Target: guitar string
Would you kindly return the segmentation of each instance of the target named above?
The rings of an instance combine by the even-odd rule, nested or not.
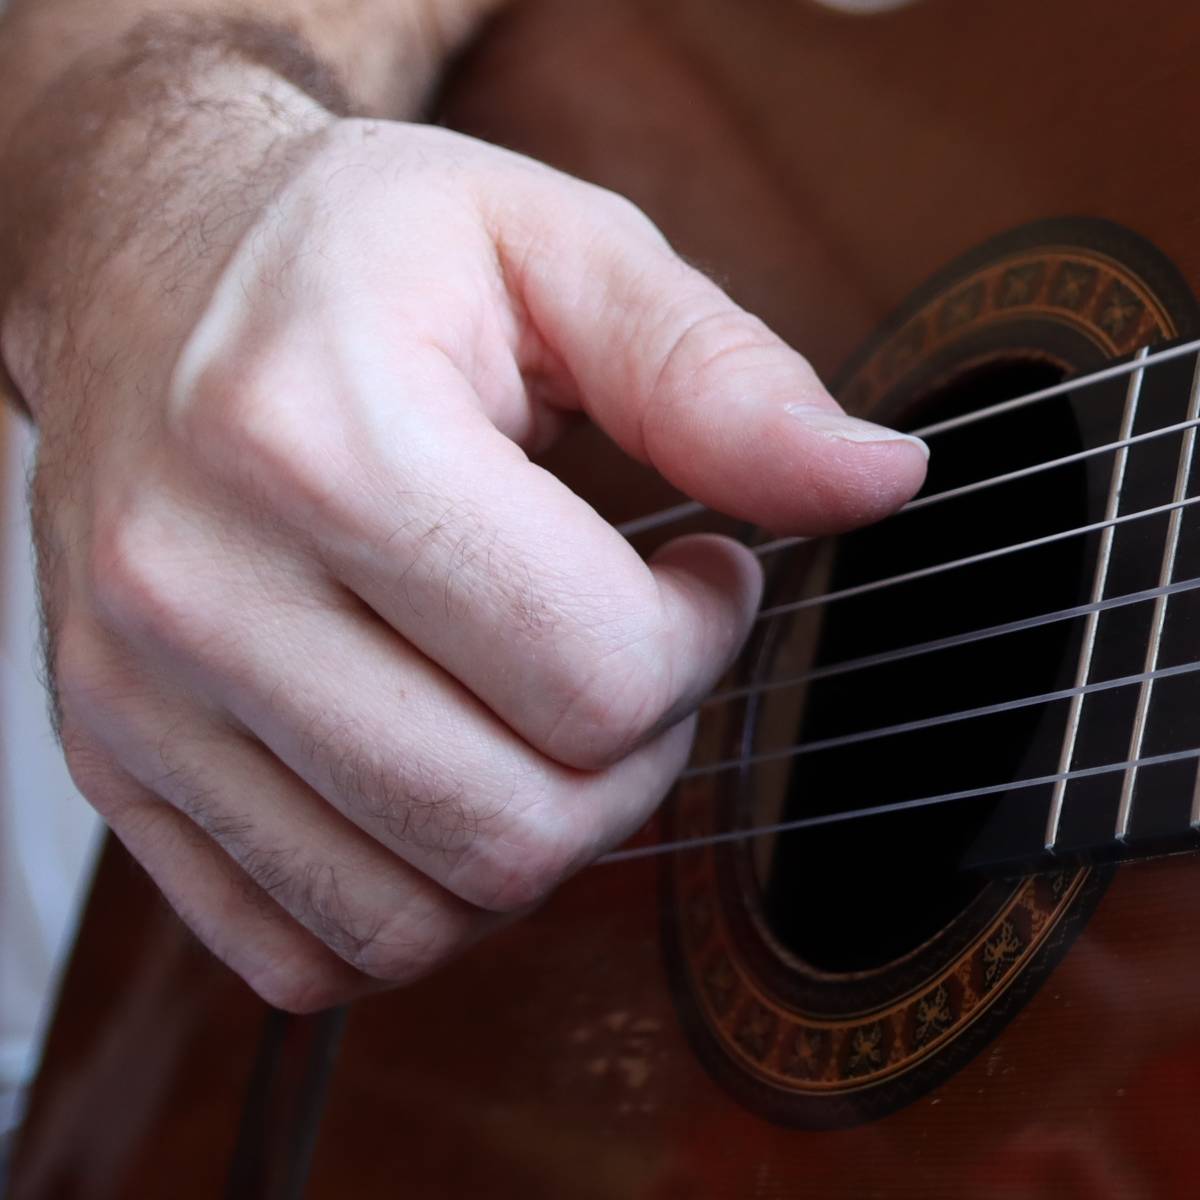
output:
[[[981,479],[910,501],[891,516],[894,517],[1024,478],[1031,477],[1067,465],[1191,429],[1200,425],[1200,417],[1159,427],[1134,435],[1021,468]]]
[[[1048,399],[1072,393],[1082,387],[1090,387],[1192,354],[1200,350],[1200,338],[1153,353],[1146,353],[1130,360],[1077,377],[952,418],[933,423],[911,431],[915,436],[926,438],[976,423]]]
[[[1137,684],[1166,675],[1178,675],[1200,669],[1198,662],[1063,690],[793,746],[786,749],[690,768],[680,778],[688,779],[744,766],[911,732],[1085,694]],[[813,818],[712,835],[702,842],[735,840],[953,800],[998,793],[1016,788],[1199,756],[1200,749],[1163,756],[1149,756],[1099,768],[1062,772],[1034,780],[1018,781]],[[760,612],[759,619],[904,582],[1141,518],[1189,506],[1200,496],[958,559]],[[914,431],[920,436],[928,436],[1170,360],[1200,348],[1198,341],[1113,367]],[[900,512],[955,498],[1195,426],[1198,421],[1186,421],[976,482],[910,502]],[[993,627],[1000,633],[1131,603],[1200,586],[1200,581],[1188,581],[1129,595]],[[830,666],[825,673],[835,673],[991,636],[991,630],[982,630]],[[704,511],[704,506],[689,502],[618,527],[626,536]],[[614,852],[598,861],[607,862],[671,851],[699,843],[693,838],[681,842]],[[757,554],[765,554],[809,539],[785,538],[753,548]],[[710,696],[707,705],[753,693],[747,688]],[[821,673],[820,669],[792,681],[776,682],[756,691],[801,683]]]
[[[703,701],[701,707],[723,704],[776,690],[797,687],[807,683],[860,670],[874,668],[913,657],[1076,618],[1200,588],[1200,576],[1173,583],[995,625],[825,665],[795,676],[725,689],[713,693]]]
[[[960,416],[931,424],[911,431],[916,436],[927,438],[1039,402],[1156,366],[1200,350],[1200,338],[1192,341],[1103,369],[985,407]],[[707,506],[697,501],[687,501],[617,524],[617,531],[628,538],[708,511]]]
[[[761,610],[756,619],[760,620],[915,580],[945,571],[1037,547],[1050,542],[1097,531],[1127,521],[1171,510],[1168,506],[1131,514],[1022,542],[879,580]],[[897,515],[946,500],[953,499],[1108,452],[1112,452],[1156,438],[1182,432],[1200,425],[1200,419],[1194,419],[1155,429],[1055,459],[977,481],[912,501],[899,510]],[[750,548],[755,555],[761,557],[811,541],[804,537],[783,537]],[[1183,507],[1198,498],[1194,497],[1178,506]]]
[[[699,778],[746,766],[754,766],[774,761],[795,759],[808,754],[853,746],[869,741],[926,730],[957,722],[1001,714],[1040,704],[1046,704],[1166,678],[1170,678],[1200,671],[1200,660],[1109,679],[933,716],[799,743],[780,748],[688,767],[678,776],[682,780]]]
[[[1134,769],[1138,769],[1200,758],[1200,747],[1186,750],[1134,758],[1087,768],[1079,768],[1036,777],[949,792],[836,813],[823,814],[757,826],[751,826],[667,842],[624,848],[610,852],[596,860],[596,866],[653,857],[706,846],[750,840],[759,837],[830,825],[969,799],[1002,794],[1014,790],[1028,789]]]
[[[1163,437],[1200,427],[1200,417],[1187,420],[1151,430],[1052,459],[984,478],[912,500],[889,516],[889,521],[909,513],[1015,481],[1031,477],[1065,466]],[[808,543],[813,538],[789,535],[749,547],[755,555],[761,557],[788,547]]]
[[[1200,425],[1200,417],[1156,428],[1121,439],[1091,447],[1063,456],[974,481],[909,501],[888,518],[888,520],[947,501],[1039,474],[1094,457],[1195,428]],[[803,544],[813,539],[796,536],[779,538],[750,547],[755,554],[761,556],[789,546]],[[677,506],[681,509],[690,506]]]
[[[1062,540],[1189,507],[1200,502],[1200,494],[1186,499],[1148,508],[989,550],[814,596],[761,609],[754,620],[761,621],[804,609],[897,586],[963,567],[1001,558]]]

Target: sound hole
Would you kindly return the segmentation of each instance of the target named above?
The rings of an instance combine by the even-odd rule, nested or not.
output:
[[[885,966],[928,942],[971,903],[987,880],[973,863],[988,829],[1021,799],[963,801],[809,829],[764,840],[754,851],[766,926],[787,951],[818,972],[859,972]],[[762,697],[751,713],[752,749],[819,740],[1071,687],[1081,622],[1064,622],[816,681],[804,690],[782,689]],[[1043,770],[1054,771],[1063,713],[1037,706],[815,753],[746,773],[756,821],[791,819],[1005,782]],[[761,669],[774,678],[1069,606],[1086,600],[1085,539],[1070,540],[843,600],[796,618],[760,656]],[[919,510],[833,542],[821,591],[837,590],[1086,523],[1088,516],[1087,467],[1079,463]],[[1070,401],[1060,398],[938,436],[924,495],[1073,453],[1083,445]],[[1060,372],[1044,363],[1014,363],[977,370],[922,403],[907,424],[912,427],[951,417],[1055,382]],[[780,563],[767,602],[795,595],[807,563]]]

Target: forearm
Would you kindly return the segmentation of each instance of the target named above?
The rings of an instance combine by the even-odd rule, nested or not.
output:
[[[307,137],[336,115],[415,117],[442,63],[495,2],[491,0],[244,0],[235,6],[202,0],[15,0],[0,29],[0,114],[0,195],[0,360],[30,406],[63,348],[63,336],[105,288],[112,303],[151,300],[119,293],[122,285],[134,286],[144,265],[171,259],[192,290],[203,289],[205,257],[214,270],[238,233],[238,213],[264,201],[271,185],[270,163],[277,158],[283,168]]]
[[[443,61],[501,0],[11,0],[0,30],[0,145],[12,124],[37,103],[64,72],[85,57],[119,58],[134,31],[172,24],[181,28],[190,23],[209,41],[223,25],[230,53],[245,51],[258,56],[274,34],[285,56],[304,46],[337,80],[358,112],[375,116],[413,117]]]

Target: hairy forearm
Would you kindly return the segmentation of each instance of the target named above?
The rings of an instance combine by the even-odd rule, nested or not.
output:
[[[0,363],[30,405],[65,334],[103,289],[130,283],[146,264],[173,260],[170,267],[192,289],[203,288],[205,257],[212,269],[236,232],[238,213],[264,201],[274,159],[284,169],[323,122],[347,114],[402,118],[417,116],[440,67],[497,0],[239,0],[14,0],[0,28]]]
[[[334,75],[358,111],[377,116],[412,117],[445,58],[501,0],[11,0],[0,31],[0,143],[8,122],[18,122],[23,111],[38,103],[58,78],[75,63],[89,56],[119,56],[124,42],[141,27],[194,25],[203,37],[212,39],[223,26],[231,53],[243,48],[259,56],[273,33],[291,54],[302,45]]]

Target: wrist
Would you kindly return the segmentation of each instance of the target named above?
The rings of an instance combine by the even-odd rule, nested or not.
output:
[[[39,422],[40,397],[62,376],[67,358],[109,340],[109,322],[142,338],[186,321],[247,226],[316,137],[334,119],[326,107],[270,67],[211,48],[192,48],[186,59],[158,54],[107,73],[94,71],[59,83],[70,99],[62,108],[46,105],[24,122],[0,164],[0,293],[0,361]],[[63,129],[61,112],[97,114],[93,122],[68,132]]]
[[[112,22],[127,33],[102,36],[94,28],[73,27],[75,40],[56,53],[54,12],[69,10],[71,1],[15,7],[0,54],[0,110],[9,99],[7,119],[0,112],[0,380],[5,368],[32,409],[56,352],[53,343],[94,300],[129,324],[129,313],[117,307],[124,291],[175,261],[177,275],[194,293],[205,276],[192,268],[199,256],[211,263],[236,238],[239,215],[251,212],[318,128],[351,109],[371,115],[414,117],[440,66],[504,0],[412,0],[376,5],[281,5],[267,11],[292,25],[184,13],[128,24],[140,0],[114,0]],[[58,53],[74,65],[57,76],[45,66]]]

